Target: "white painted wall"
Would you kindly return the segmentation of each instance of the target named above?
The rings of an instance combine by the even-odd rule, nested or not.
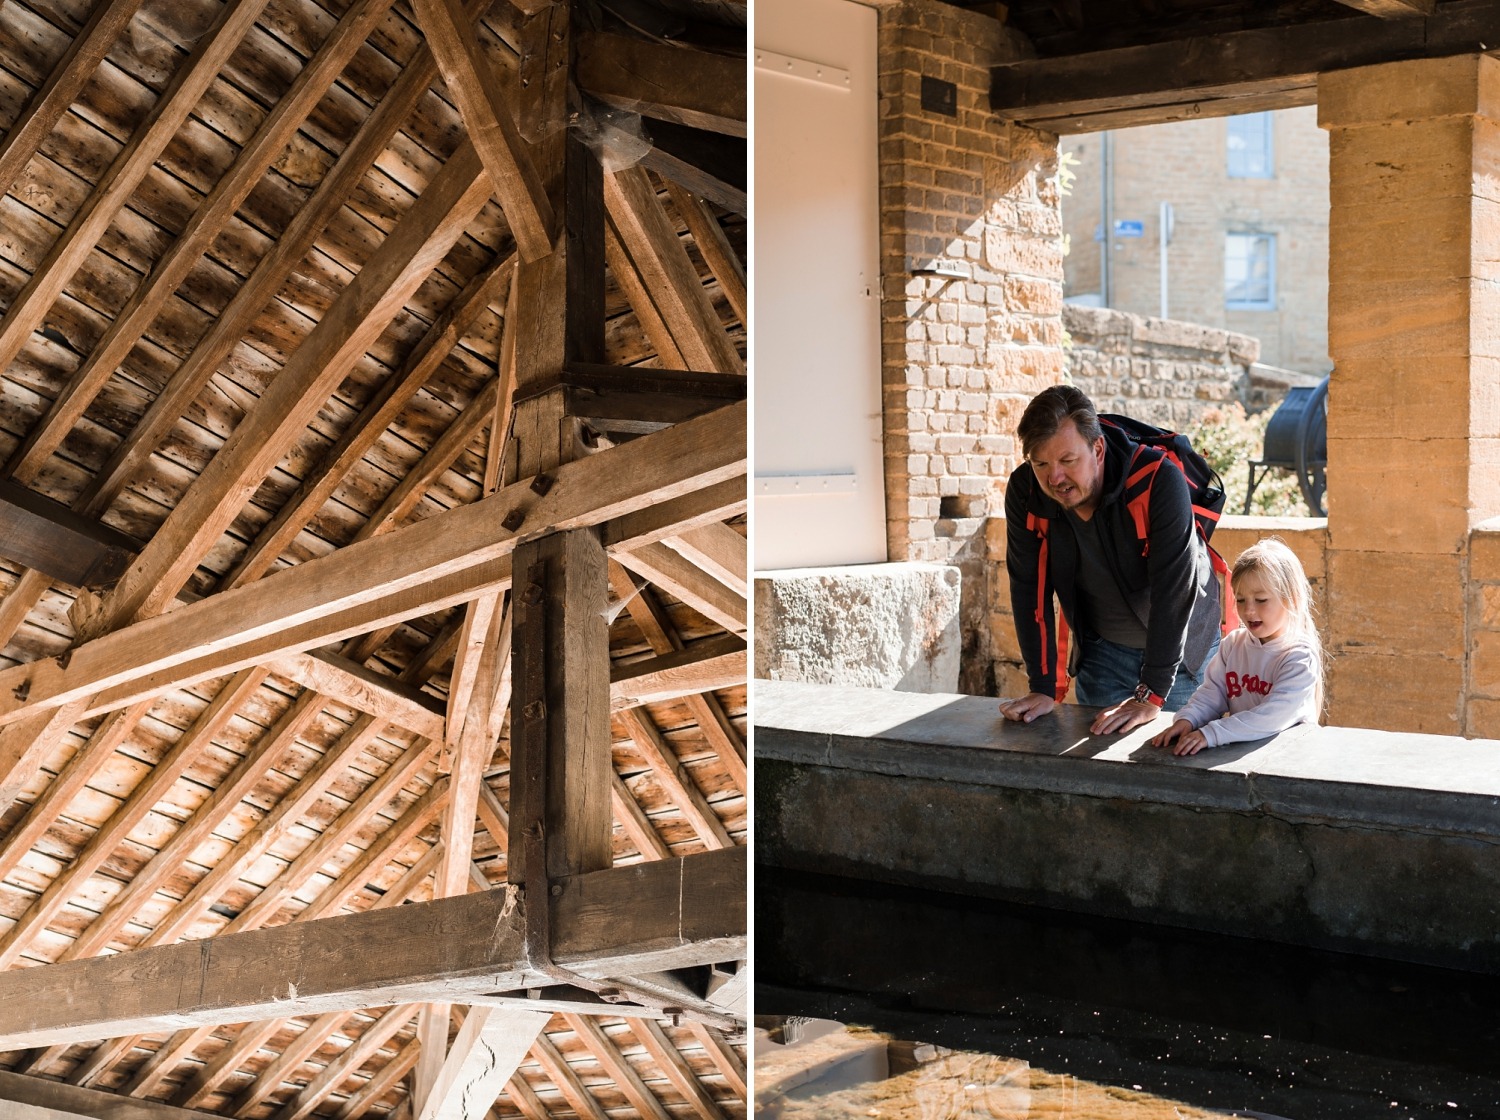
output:
[[[879,309],[876,12],[849,0],[756,0],[755,13],[754,293],[755,297],[754,422],[754,557],[757,570],[879,562],[887,560],[883,484]]]

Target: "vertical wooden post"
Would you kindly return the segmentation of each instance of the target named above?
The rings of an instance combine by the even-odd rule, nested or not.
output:
[[[531,882],[605,868],[611,864],[611,755],[606,556],[595,530],[576,530],[545,536],[519,545],[514,555],[512,677],[512,767],[509,872],[511,882]],[[561,227],[554,253],[542,260],[517,266],[514,439],[515,477],[537,477],[540,489],[557,466],[587,452],[561,389],[546,390],[569,363],[603,360],[604,242],[603,179],[599,159],[570,128],[546,133],[538,148],[539,164]],[[534,45],[534,57],[572,55],[561,4],[546,21],[544,41]],[[555,115],[556,83],[539,82],[529,87],[539,102],[522,110]]]

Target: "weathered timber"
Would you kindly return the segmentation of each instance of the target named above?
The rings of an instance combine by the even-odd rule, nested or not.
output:
[[[608,867],[611,861],[609,670],[606,555],[594,530],[573,530],[520,546],[516,551],[515,614],[512,675],[510,828],[508,875],[511,882],[525,882],[542,891],[547,880]]]
[[[515,97],[507,91],[468,25],[461,0],[414,0],[414,8],[449,90],[453,96],[512,229],[522,259],[535,261],[552,253],[554,215],[539,174],[512,115]]]
[[[1436,11],[1436,0],[1337,0],[1347,6],[1370,15],[1388,19],[1404,19],[1423,18],[1434,15]]]
[[[495,1098],[510,1079],[551,1017],[549,1012],[477,1006],[470,1008],[441,1068],[435,1083],[417,1114],[417,1120],[484,1120]]]
[[[744,682],[747,674],[747,650],[744,640],[734,635],[724,635],[694,643],[678,651],[643,660],[617,665],[611,672],[611,691],[614,707],[623,708],[726,687]]]
[[[210,1114],[175,1107],[153,1101],[137,1099],[0,1070],[0,1101],[16,1103],[29,1111],[13,1113],[8,1107],[0,1109],[15,1120],[213,1120]]]
[[[75,587],[107,587],[119,578],[141,548],[140,542],[100,522],[84,516],[9,479],[0,481],[0,555]]]
[[[666,121],[654,120],[647,124],[647,131],[654,145],[642,158],[643,166],[736,214],[748,214],[746,146],[734,138]]]
[[[626,552],[621,550],[614,555],[621,564],[677,597],[711,620],[733,633],[741,633],[746,629],[748,616],[745,594],[730,587],[677,551],[664,544],[650,544]]]
[[[747,136],[747,89],[744,59],[597,31],[580,36],[576,77],[582,88],[603,102],[644,115],[736,137]]]
[[[0,1044],[9,1049],[176,1028],[195,1022],[246,1021],[267,1015],[308,1014],[438,997],[462,1000],[465,993],[545,984],[525,959],[522,906],[512,887],[487,892],[40,968],[0,974]],[[576,972],[601,978],[743,958],[745,947],[747,849],[735,848],[679,859],[616,868],[565,879],[554,902],[554,958]]]
[[[1497,0],[1454,0],[1424,19],[1339,19],[1242,30],[1087,53],[1002,64],[992,69],[991,108],[998,116],[1065,134],[1158,122],[1169,109],[1197,116],[1226,115],[1248,111],[1253,97],[1255,110],[1311,104],[1316,74],[1406,58],[1428,58],[1485,51],[1493,38],[1500,12]]]
[[[289,655],[270,664],[272,671],[341,704],[398,725],[429,739],[441,740],[444,729],[443,707],[439,699],[390,676],[382,674],[335,654],[319,651]]]
[[[741,403],[560,467],[546,496],[537,494],[528,481],[514,484],[491,497],[283,572],[275,577],[201,601],[94,640],[75,649],[65,667],[55,657],[0,671],[0,723],[9,723],[40,707],[53,707],[131,682],[161,692],[160,670],[189,672],[178,683],[220,675],[242,665],[315,646],[464,600],[509,579],[508,560],[518,537],[496,523],[513,511],[522,513],[519,535],[598,525],[638,512],[644,516],[618,525],[607,535],[621,542],[653,533],[670,534],[649,511],[660,505],[663,515],[723,519],[725,512],[678,501],[729,480],[732,498],[745,458],[745,407]],[[137,698],[126,689],[105,697],[104,702],[119,707]],[[14,691],[26,682],[24,702]],[[351,623],[348,609],[363,616]],[[504,572],[487,566],[503,562]]]

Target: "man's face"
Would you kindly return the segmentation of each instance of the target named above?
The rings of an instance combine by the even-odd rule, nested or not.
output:
[[[1073,422],[1066,420],[1055,435],[1034,445],[1028,460],[1043,491],[1066,509],[1072,510],[1085,519],[1091,517],[1097,502],[1103,477],[1104,443],[1102,437],[1090,444],[1078,431]]]

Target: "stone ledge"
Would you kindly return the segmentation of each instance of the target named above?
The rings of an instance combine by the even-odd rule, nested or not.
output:
[[[1122,737],[1090,737],[1087,726],[1095,710],[1068,705],[1031,726],[1005,723],[993,699],[758,682],[753,696],[756,854],[760,882],[773,882],[778,868],[817,872],[1500,975],[1500,742],[1343,728],[1301,727],[1271,738],[1179,759],[1145,745],[1164,721]]]
[[[1270,739],[1207,750],[1183,759],[1147,745],[1147,739],[1170,723],[1166,718],[1122,737],[1090,737],[1088,727],[1097,710],[1064,703],[1050,716],[1030,725],[1009,723],[999,716],[996,699],[955,695],[899,693],[788,682],[756,682],[755,758],[908,777],[1245,812],[1262,812],[1303,819],[1336,819],[1352,824],[1463,834],[1500,840],[1500,741],[1303,725]]]

